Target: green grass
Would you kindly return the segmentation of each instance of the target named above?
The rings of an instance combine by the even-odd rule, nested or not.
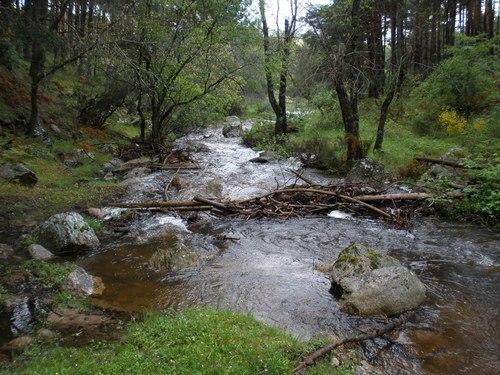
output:
[[[313,344],[303,343],[275,329],[266,326],[249,317],[225,311],[202,309],[189,310],[174,318],[165,315],[155,314],[148,317],[142,322],[131,325],[122,340],[118,342],[98,343],[87,347],[75,348],[35,345],[16,359],[11,367],[0,371],[4,374],[26,373],[33,374],[118,374],[122,373],[141,374],[289,374],[301,356],[313,348]],[[312,369],[311,374],[327,374],[346,375],[354,373],[352,365],[346,364],[335,370],[325,362]]]
[[[94,159],[85,157],[81,159],[82,165],[70,169],[54,156],[58,152],[69,153],[74,151],[78,146],[75,142],[66,141],[56,142],[52,149],[32,139],[20,137],[12,137],[12,145],[0,155],[0,162],[22,163],[35,172],[38,178],[37,184],[33,187],[28,187],[0,180],[0,213],[4,213],[10,220],[10,224],[17,225],[17,221],[21,226],[26,216],[35,221],[43,219],[53,214],[70,210],[77,206],[94,206],[106,201],[119,191],[115,182],[96,179],[96,175],[104,163],[112,156],[95,151]],[[0,144],[8,140],[6,138],[0,140]]]
[[[471,130],[466,134],[449,135],[438,129],[431,135],[423,135],[415,133],[405,119],[396,117],[387,121],[383,148],[382,152],[374,152],[372,148],[376,135],[378,116],[378,107],[375,102],[367,100],[360,105],[360,137],[365,147],[370,147],[367,156],[373,159],[381,161],[385,166],[387,172],[397,175],[400,168],[407,166],[415,156],[437,156],[441,155],[454,146],[460,146],[474,152],[479,143],[484,144],[495,135],[495,121],[490,121],[489,128],[481,132],[475,132]],[[340,117],[333,114],[321,114],[317,111],[293,124],[298,131],[289,135],[288,140],[284,143],[276,142],[273,137],[273,124],[265,122],[259,123],[248,133],[244,137],[247,144],[258,149],[271,149],[285,156],[306,152],[316,154],[328,169],[335,170],[345,157],[344,132]],[[498,143],[490,142],[489,148],[499,150]]]
[[[94,230],[94,232],[98,233],[102,231],[103,229],[103,224],[97,219],[93,217],[86,216],[85,215],[84,220],[90,228]]]
[[[73,309],[82,310],[86,310],[90,305],[89,301],[84,298],[75,295],[67,291],[60,291],[53,295],[48,302],[54,309],[61,308]]]
[[[74,265],[67,263],[62,263],[28,260],[20,266],[29,273],[31,280],[41,284],[46,287],[50,288],[59,287],[63,284],[68,276],[74,269]]]

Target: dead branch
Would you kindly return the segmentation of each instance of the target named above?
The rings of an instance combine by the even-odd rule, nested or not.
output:
[[[336,348],[349,343],[357,343],[382,336],[388,333],[404,323],[408,319],[415,313],[412,311],[403,314],[386,325],[372,332],[357,336],[350,337],[340,341],[329,344],[307,355],[292,372],[294,374],[302,374],[307,367],[315,363],[319,359]]]
[[[235,212],[238,211],[234,208],[216,201],[211,200],[201,197],[197,196],[192,199],[197,202],[212,206],[226,212]]]
[[[317,185],[311,180],[310,180],[303,176],[303,173],[300,173],[296,171],[292,170],[290,170],[291,173],[295,175],[298,179],[300,179],[305,182],[309,185]]]
[[[415,160],[426,163],[437,164],[448,166],[455,168],[466,169],[481,169],[480,167],[474,166],[466,166],[462,164],[452,161],[435,158],[421,157],[416,157]]]

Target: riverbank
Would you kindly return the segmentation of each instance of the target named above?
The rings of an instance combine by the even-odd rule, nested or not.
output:
[[[73,369],[61,358],[72,354],[78,364],[92,366],[85,358],[101,347],[103,360],[124,352],[119,362],[111,362],[109,368],[130,363],[128,356],[143,355],[133,343],[129,345],[129,318],[141,320],[145,311],[181,311],[195,307],[209,307],[251,315],[254,319],[303,339],[296,345],[278,351],[278,357],[264,355],[264,363],[274,363],[276,357],[288,369],[318,342],[314,337],[328,335],[334,340],[367,330],[379,323],[340,311],[338,302],[331,294],[328,276],[318,271],[323,263],[334,261],[342,249],[355,240],[390,253],[422,278],[430,292],[427,300],[407,326],[389,337],[366,342],[361,347],[362,357],[389,374],[409,368],[419,374],[452,372],[461,367],[475,372],[470,355],[481,356],[479,374],[489,373],[493,353],[487,349],[493,338],[480,333],[488,330],[480,322],[487,322],[495,310],[493,281],[484,275],[495,274],[497,236],[476,227],[429,220],[416,221],[409,229],[400,230],[373,219],[347,213],[331,217],[325,215],[287,220],[250,220],[225,218],[214,215],[166,212],[159,210],[129,210],[129,214],[100,207],[93,211],[102,230],[99,234],[102,244],[99,249],[76,256],[74,263],[101,279],[106,288],[88,300],[92,307],[80,311],[93,319],[109,318],[118,327],[116,341],[108,343],[97,335],[97,347],[84,345],[75,350],[75,342],[69,342],[70,349],[57,349],[65,343],[57,340],[45,350],[34,349],[34,357],[19,356],[11,371],[20,371],[26,366],[64,366],[57,369]],[[264,164],[249,162],[259,154],[241,145],[239,137],[223,137],[221,128],[217,127],[179,139],[174,146],[189,153],[191,161],[201,169],[154,170],[140,166],[113,173],[117,184],[126,187],[120,202],[137,202],[168,199],[190,199],[196,195],[210,196],[216,199],[242,198],[259,195],[297,179],[288,169],[301,166],[296,159],[273,159]],[[349,369],[331,367],[328,359],[320,365],[320,372],[350,371],[351,361],[360,359],[359,354],[353,358],[349,356],[336,358]],[[160,315],[143,324],[131,325],[150,333],[149,326],[177,326],[176,322]],[[183,344],[167,352],[150,343],[159,355],[183,352],[191,343],[172,335],[173,342]],[[267,352],[268,345],[243,340],[241,352]],[[332,177],[313,169],[306,169],[305,176],[321,182],[332,182]],[[239,328],[241,337],[252,337],[258,323],[247,321],[248,325]],[[279,334],[269,338],[271,347],[283,348]],[[215,312],[206,328],[210,331],[222,313]],[[474,337],[485,345],[465,345],[465,338]],[[246,361],[237,359],[243,368],[254,369]],[[206,352],[202,337],[194,336]],[[472,281],[466,285],[458,282],[464,277]],[[140,365],[153,366],[149,357]],[[218,341],[212,344],[217,348],[225,342]],[[113,310],[122,314],[113,319]],[[158,340],[157,335],[150,334],[152,341]],[[182,338],[188,331],[178,330]],[[452,353],[462,353],[460,360]],[[467,316],[482,316],[479,320]],[[118,215],[118,220],[109,218]]]

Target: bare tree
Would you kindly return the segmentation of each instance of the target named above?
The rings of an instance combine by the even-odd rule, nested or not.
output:
[[[259,6],[262,25],[264,53],[265,55],[265,72],[268,98],[276,117],[275,128],[275,134],[278,135],[286,134],[288,130],[286,108],[287,79],[289,68],[289,59],[292,45],[296,32],[298,4],[298,0],[290,0],[291,16],[291,20],[285,18],[283,35],[281,37],[279,27],[276,31],[275,39],[278,46],[278,53],[281,58],[279,70],[279,82],[278,97],[276,100],[274,85],[272,63],[273,52],[271,50],[271,40],[265,12],[265,0],[259,0]]]

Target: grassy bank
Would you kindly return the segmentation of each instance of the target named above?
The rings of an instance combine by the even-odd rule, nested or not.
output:
[[[119,342],[99,342],[87,347],[76,348],[62,347],[55,345],[33,345],[22,355],[16,358],[11,367],[0,370],[2,374],[28,373],[33,374],[114,374],[124,373],[149,374],[289,374],[300,357],[319,344],[301,342],[289,336],[255,321],[250,317],[225,311],[201,309],[203,310],[189,310],[176,317],[154,314],[139,322],[130,325],[127,332]],[[318,364],[307,373],[312,374],[330,374],[345,375],[353,373],[353,366],[349,363],[345,363],[340,367],[334,369],[326,362]]]

